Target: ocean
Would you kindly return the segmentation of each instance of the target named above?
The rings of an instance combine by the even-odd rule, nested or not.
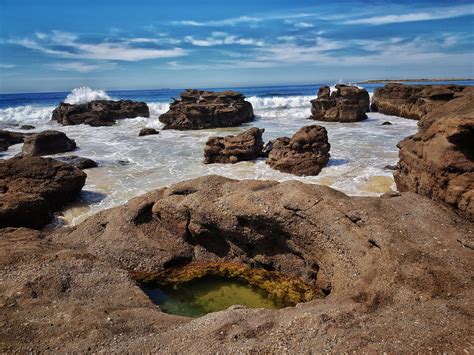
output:
[[[252,104],[257,117],[255,121],[238,127],[187,131],[166,130],[157,135],[138,137],[139,130],[145,127],[162,128],[158,116],[167,111],[171,98],[178,98],[181,89],[110,91],[94,90],[86,87],[74,89],[70,92],[6,94],[0,94],[0,129],[20,131],[19,126],[25,124],[34,125],[37,132],[47,129],[61,130],[77,142],[77,151],[58,155],[76,155],[93,159],[99,163],[99,168],[85,170],[88,176],[79,201],[73,203],[55,220],[55,224],[75,224],[98,211],[125,203],[129,199],[149,191],[181,181],[209,174],[216,174],[238,179],[268,179],[282,181],[292,179],[329,186],[350,195],[367,196],[376,196],[395,189],[392,172],[384,167],[398,162],[398,151],[396,144],[405,137],[417,132],[417,121],[370,112],[367,120],[355,123],[331,123],[308,120],[310,113],[310,100],[315,98],[318,88],[322,85],[334,86],[333,82],[311,85],[229,88],[218,88],[209,90],[232,89],[243,93]],[[203,149],[208,136],[237,134],[253,126],[266,129],[262,138],[266,141],[283,136],[290,136],[304,125],[319,124],[326,127],[331,145],[329,165],[316,177],[298,177],[273,170],[262,160],[232,164],[203,165]],[[150,118],[121,119],[113,127],[91,127],[86,125],[62,126],[50,120],[53,109],[62,101],[77,103],[100,98],[127,99],[146,102],[150,109]],[[0,159],[8,159],[21,151],[21,145],[14,145],[6,152],[0,153]],[[372,95],[375,88],[384,84],[362,84]],[[472,85],[472,82],[451,82],[458,84]],[[393,125],[380,125],[389,120]]]

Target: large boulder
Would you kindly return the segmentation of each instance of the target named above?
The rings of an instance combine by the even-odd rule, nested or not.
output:
[[[336,86],[336,90],[331,94],[329,86],[324,86],[319,89],[317,99],[311,100],[312,107],[310,119],[332,122],[355,122],[367,119],[366,111],[367,113],[369,110],[369,96],[367,90],[356,86],[349,86],[340,84]]]
[[[77,197],[86,180],[86,174],[76,168],[53,159],[30,156],[23,156],[0,161],[0,228],[11,226],[23,226],[33,228],[40,228],[50,222],[53,212],[60,209],[63,205]]]
[[[400,149],[398,166],[394,175],[397,186],[400,191],[412,191],[446,203],[457,208],[474,220],[474,88],[467,88],[457,97],[438,106],[429,113],[423,116],[419,132],[402,140],[398,145]]]
[[[309,175],[318,175],[322,169],[329,161],[329,156],[330,145],[328,141],[327,132],[324,127],[317,125],[303,127],[293,135],[291,139],[287,137],[282,137],[277,139],[272,142],[272,148],[269,153],[267,163],[274,169],[284,172],[302,176]]]
[[[143,352],[186,353],[190,349],[197,353],[311,353],[316,349],[326,353],[363,352],[409,353],[414,352],[469,352],[473,332],[466,326],[472,319],[473,224],[450,210],[422,196],[410,193],[388,198],[347,196],[330,188],[291,180],[285,182],[248,180],[238,181],[216,176],[206,176],[154,191],[130,201],[125,205],[95,214],[79,225],[47,235],[24,229],[0,231],[0,298],[2,309],[0,316],[3,333],[0,350],[5,353],[34,351],[77,352]],[[137,281],[160,272],[167,275],[177,269],[230,264],[244,266],[256,271],[279,272],[291,279],[302,279],[328,296],[280,310],[254,309],[237,306],[194,319],[163,313],[141,290]]]
[[[262,139],[263,129],[253,127],[248,130],[237,135],[231,135],[223,137],[209,137],[204,150],[205,164],[218,163],[235,163],[242,161],[254,160],[262,156],[262,152],[264,144]]]
[[[438,107],[455,98],[466,87],[457,85],[407,85],[395,83],[391,83],[376,89],[372,98],[371,107],[371,111],[379,112],[387,115],[391,115],[418,120],[428,113],[437,110]]]
[[[65,133],[59,131],[53,130],[49,130],[34,134],[33,134],[25,138],[23,147],[22,148],[22,155],[32,155],[37,156],[53,154],[72,151],[76,149],[76,145],[75,141],[67,137]]]
[[[254,117],[253,109],[251,103],[247,102],[242,94],[232,91],[217,92],[189,89],[180,94],[180,100],[176,100],[170,104],[170,110],[159,117],[160,122],[165,124],[164,129],[174,129],[183,130],[238,126],[244,123],[252,121]]]
[[[87,124],[93,126],[109,126],[114,124],[117,119],[133,118],[138,117],[149,117],[149,109],[146,103],[142,102],[136,102],[129,100],[122,100],[118,101],[108,100],[95,100],[90,102],[81,104],[75,104],[61,103],[53,112],[52,119],[64,125],[68,125]]]

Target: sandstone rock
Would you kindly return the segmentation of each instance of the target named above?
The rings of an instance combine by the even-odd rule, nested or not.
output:
[[[398,146],[400,148],[398,168],[394,175],[397,186],[400,191],[412,191],[446,203],[459,209],[469,217],[474,219],[474,105],[474,90],[465,90],[464,94],[432,109],[431,113],[424,115],[419,132],[401,141]]]
[[[311,101],[312,106],[310,119],[333,122],[354,122],[363,120],[367,118],[366,112],[369,112],[369,97],[368,92],[364,89],[359,88],[355,86],[348,86],[340,84],[336,86],[336,91],[330,94],[330,89],[328,86],[324,86],[319,89],[317,99]]]
[[[79,193],[85,182],[86,174],[78,169],[53,159],[29,156],[27,157],[17,157],[7,160],[0,160],[0,228],[11,226],[24,226],[34,228],[41,228],[51,220],[52,212],[58,210],[66,203],[74,199]]]
[[[144,128],[140,130],[139,135],[140,136],[155,135],[160,134],[158,133],[160,132],[153,128]]]
[[[136,102],[128,100],[113,101],[109,100],[96,100],[82,104],[73,104],[61,103],[53,112],[52,119],[64,125],[68,125],[87,124],[93,126],[109,126],[114,124],[117,119],[133,118],[138,117],[149,117],[149,109],[145,102]]]
[[[72,151],[72,150],[76,149],[76,144],[74,140],[68,138],[65,133],[58,131],[52,130],[48,130],[35,134],[33,134],[25,138],[23,147],[22,148],[22,155],[46,155]]]
[[[279,138],[273,141],[273,146],[268,156],[267,163],[274,169],[297,175],[318,175],[321,170],[329,161],[329,156],[330,144],[328,143],[327,132],[324,127],[316,125],[303,127],[290,138],[286,137]]]
[[[4,305],[0,317],[6,335],[0,344],[0,350],[44,351],[48,348],[61,352],[86,351],[103,352],[160,351],[165,353],[202,352],[265,352],[278,353],[285,348],[292,353],[309,353],[317,349],[326,352],[419,352],[429,348],[457,353],[469,348],[472,333],[465,327],[471,321],[472,287],[468,282],[474,262],[471,249],[463,245],[471,245],[473,224],[440,205],[422,196],[406,193],[388,198],[350,197],[327,187],[293,181],[238,181],[210,175],[145,194],[125,205],[96,214],[75,227],[58,231],[50,236],[23,229],[0,231],[0,299]],[[260,270],[276,270],[307,281],[329,296],[278,311],[235,307],[194,319],[165,314],[151,303],[132,278],[140,271],[145,274],[208,263],[235,263]]]
[[[209,137],[204,150],[205,164],[218,163],[235,163],[242,161],[254,160],[261,156],[264,143],[263,144],[262,135],[265,130],[253,127],[246,131],[234,136],[232,135],[224,137]]]
[[[181,98],[170,104],[170,110],[159,117],[160,122],[165,123],[164,129],[174,129],[183,130],[238,126],[244,123],[252,121],[254,117],[253,109],[251,104],[245,100],[243,95],[233,91],[215,92],[189,89],[180,94]]]
[[[98,167],[98,163],[93,160],[88,158],[76,156],[74,155],[69,155],[71,156],[55,157],[54,159],[58,160],[65,163],[73,166],[74,167],[82,170],[87,169]]]
[[[408,85],[392,83],[375,90],[372,100],[371,107],[372,111],[380,112],[387,115],[393,115],[418,120],[431,111],[435,110],[446,102],[452,99],[465,88],[464,86],[452,85]]]

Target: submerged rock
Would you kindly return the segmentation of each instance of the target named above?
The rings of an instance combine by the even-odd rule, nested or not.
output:
[[[331,94],[328,86],[320,87],[317,99],[311,101],[312,106],[310,119],[333,122],[355,122],[367,119],[366,111],[367,113],[369,110],[369,96],[367,90],[354,86],[348,86],[340,84],[336,86],[336,91]]]
[[[160,134],[158,133],[160,132],[153,128],[144,128],[140,130],[139,135],[140,136],[155,135]]]
[[[54,159],[58,160],[67,164],[74,166],[74,167],[82,170],[87,169],[98,167],[98,163],[93,160],[88,158],[76,156],[77,155],[69,155],[71,156],[55,157]]]
[[[109,126],[115,124],[116,120],[120,119],[140,117],[149,117],[149,109],[146,103],[142,102],[136,102],[129,100],[111,101],[113,100],[95,100],[90,102],[82,104],[75,104],[61,103],[53,112],[52,119],[64,125],[68,125],[87,124],[93,126]]]
[[[11,226],[23,226],[33,228],[40,228],[50,222],[53,212],[60,209],[64,204],[74,199],[80,192],[85,182],[86,174],[78,169],[53,159],[30,156],[16,157],[6,160],[0,160],[0,228]]]
[[[442,201],[458,209],[474,220],[474,88],[466,88],[454,98],[443,104],[431,108],[431,112],[422,117],[420,128],[419,132],[402,140],[398,145],[400,149],[399,156],[400,160],[394,175],[397,188],[401,191],[412,191],[429,197],[437,201]]]
[[[262,152],[264,144],[262,139],[263,129],[253,127],[237,135],[231,135],[223,137],[209,137],[204,150],[205,164],[218,163],[235,163],[242,161],[254,160],[262,156]]]
[[[76,145],[75,141],[67,137],[65,133],[59,131],[51,130],[47,130],[36,134],[33,134],[25,138],[23,147],[22,148],[22,155],[34,155],[36,156],[53,154],[72,151],[76,149]]]
[[[327,132],[324,127],[317,125],[313,125],[304,127],[294,134],[292,138],[284,137],[279,138],[271,142],[272,146],[268,156],[267,163],[274,169],[284,172],[302,176],[309,175],[318,175],[322,169],[329,162],[329,155],[330,145],[328,141]]]
[[[189,89],[180,94],[180,100],[176,100],[170,104],[170,110],[159,117],[160,122],[165,124],[164,129],[171,129],[186,130],[238,126],[244,123],[252,121],[254,117],[252,105],[243,99],[245,98],[242,94],[232,91],[217,92]]]
[[[465,87],[457,85],[408,85],[392,83],[376,89],[372,98],[371,110],[380,113],[418,120],[428,113],[456,97]]]

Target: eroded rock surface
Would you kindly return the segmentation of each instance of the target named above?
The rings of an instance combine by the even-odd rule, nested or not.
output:
[[[59,231],[50,236],[24,229],[5,229],[0,232],[0,275],[3,286],[0,290],[2,333],[0,349],[6,352],[35,350],[128,352],[132,351],[195,352],[311,352],[317,349],[323,352],[381,352],[470,351],[472,331],[467,325],[473,317],[473,293],[470,281],[474,260],[472,248],[474,225],[445,207],[417,194],[407,193],[380,198],[370,197],[350,197],[327,187],[293,181],[238,181],[216,176],[210,176],[184,182],[146,194],[120,207],[98,213],[72,229]],[[163,313],[148,299],[131,276],[137,273],[156,273],[181,267],[229,262],[256,268],[279,271],[308,282],[328,296],[292,307],[279,310],[248,309],[236,306],[194,320]]]
[[[24,144],[22,148],[22,155],[30,155],[37,156],[53,154],[72,151],[76,149],[76,145],[75,141],[67,137],[65,133],[59,131],[53,130],[48,130],[27,136],[24,140]]]
[[[164,129],[174,129],[183,130],[213,128],[238,126],[254,119],[254,115],[252,106],[241,93],[231,91],[215,92],[189,89],[180,94],[180,99],[170,104],[170,110],[159,117],[160,122],[165,124]]]
[[[242,161],[254,160],[262,156],[262,152],[264,144],[262,139],[263,129],[253,127],[237,135],[231,135],[223,137],[209,137],[204,150],[205,164],[218,163],[235,163]]]
[[[466,87],[457,85],[407,85],[395,83],[390,83],[381,88],[377,88],[374,93],[371,104],[371,110],[388,115],[392,115],[412,119],[418,120],[428,113],[435,110],[442,105],[458,96]]]
[[[327,132],[324,127],[317,125],[303,127],[290,138],[286,137],[279,138],[271,142],[271,149],[268,155],[267,163],[274,169],[284,172],[302,176],[309,175],[318,175],[322,169],[329,161],[329,156],[330,145],[328,141]]]
[[[398,144],[400,150],[399,154],[400,160],[394,175],[397,186],[400,191],[412,191],[446,203],[457,208],[474,220],[474,88],[466,88],[454,98],[442,105],[438,104],[430,113],[424,115],[421,120],[419,132],[406,138]]]
[[[85,182],[86,174],[78,169],[53,159],[33,156],[17,157],[6,160],[0,160],[0,228],[11,226],[22,226],[34,228],[40,228],[50,222],[53,212],[60,209],[63,205],[77,197]]]
[[[369,96],[367,90],[354,86],[348,86],[340,84],[336,86],[336,90],[331,94],[329,86],[321,86],[318,92],[317,99],[311,100],[312,107],[310,119],[333,122],[355,122],[367,119],[366,111],[367,113],[369,110]]]
[[[149,117],[149,109],[145,102],[136,102],[129,100],[111,101],[113,100],[96,100],[82,104],[75,104],[61,103],[53,112],[52,119],[64,125],[68,125],[87,124],[93,126],[109,126],[115,124],[116,120],[120,119],[140,117]]]

